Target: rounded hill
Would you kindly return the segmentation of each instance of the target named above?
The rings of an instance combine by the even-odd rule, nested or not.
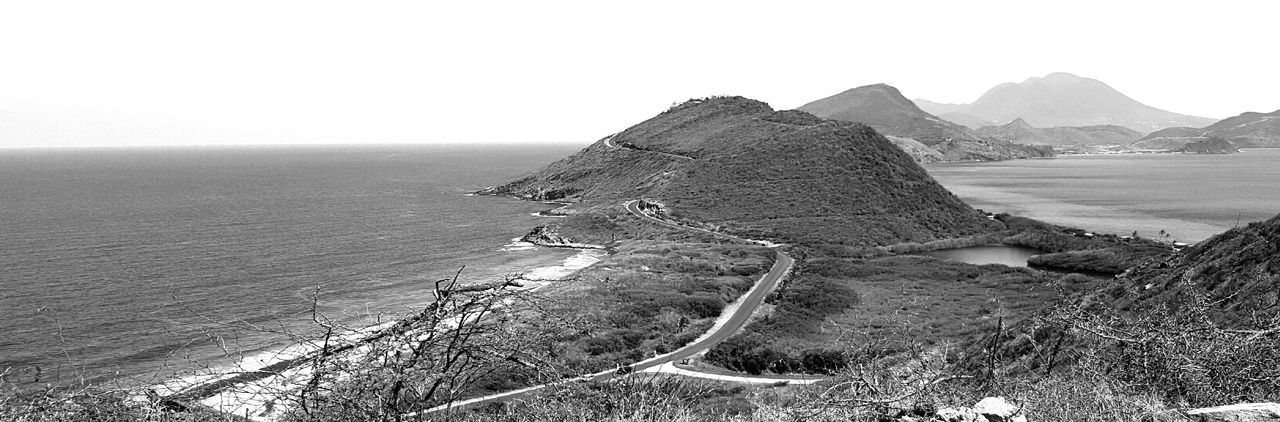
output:
[[[834,243],[865,246],[955,237],[985,232],[995,224],[940,186],[910,157],[868,125],[821,119],[800,111],[775,111],[765,103],[740,97],[718,97],[687,101],[643,122],[597,142],[575,154],[516,181],[484,190],[488,193],[512,195],[532,199],[577,202],[579,209],[643,197],[662,203],[672,216],[750,237],[761,237],[789,243]]]

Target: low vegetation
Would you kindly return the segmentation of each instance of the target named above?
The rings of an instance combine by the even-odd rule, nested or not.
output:
[[[763,247],[738,245],[673,243],[658,241],[627,242],[604,266],[585,269],[572,280],[549,286],[547,294],[557,299],[549,311],[579,318],[590,323],[589,329],[563,333],[557,339],[556,354],[566,367],[581,373],[597,371],[631,363],[653,355],[672,351],[705,333],[727,305],[749,289],[772,264],[773,252]]]
[[[871,259],[827,258],[810,259],[803,264],[798,275],[771,298],[773,310],[745,328],[743,333],[715,347],[707,356],[707,361],[735,370],[757,373],[765,371],[779,373],[793,372],[830,373],[852,362],[894,354],[908,348],[908,344],[882,341],[864,356],[851,356],[836,346],[853,337],[865,340],[900,338],[902,333],[909,333],[912,340],[927,346],[970,339],[994,328],[1000,319],[1012,321],[1027,317],[1051,305],[1060,297],[1056,284],[1057,276],[1026,268],[1011,268],[1000,265],[978,266],[916,256],[900,256]]]

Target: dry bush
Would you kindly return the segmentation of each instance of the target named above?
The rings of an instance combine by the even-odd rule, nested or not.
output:
[[[1187,300],[1150,306],[1129,316],[1100,316],[1076,307],[1063,307],[1050,316],[1047,320],[1076,330],[1091,341],[1080,363],[1086,369],[1123,383],[1135,390],[1159,394],[1169,401],[1204,406],[1280,399],[1280,336],[1280,317],[1260,317],[1248,322],[1245,329],[1228,329],[1208,316],[1213,306],[1202,292],[1190,292]]]

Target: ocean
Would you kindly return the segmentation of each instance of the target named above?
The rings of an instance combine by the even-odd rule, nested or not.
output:
[[[1197,242],[1239,225],[1272,218],[1280,213],[1280,149],[1247,149],[1238,154],[1221,155],[1169,154],[1103,155],[1062,156],[1054,159],[964,163],[939,163],[925,166],[930,175],[970,205],[994,213],[1007,212],[1057,224],[1106,233],[1130,234],[1136,231],[1140,236],[1159,237],[1162,231],[1174,240]]]
[[[460,273],[463,282],[483,282],[526,271],[563,272],[583,260],[579,252],[512,242],[547,218],[532,215],[554,206],[505,198],[467,195],[476,189],[510,180],[578,150],[582,145],[502,146],[358,146],[0,150],[0,357],[4,383],[21,388],[71,382],[121,380],[127,385],[166,379],[201,366],[225,364],[236,356],[281,347],[289,342],[287,336],[246,329],[247,325],[312,334],[310,307],[315,298],[320,313],[354,326],[371,325],[429,303],[433,281]]]

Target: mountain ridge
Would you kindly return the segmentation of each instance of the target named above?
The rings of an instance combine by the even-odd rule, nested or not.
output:
[[[1009,159],[1050,157],[1054,155],[1051,148],[1017,144],[1005,140],[986,137],[966,127],[944,120],[921,109],[894,87],[884,84],[875,84],[855,88],[805,104],[797,109],[822,118],[866,124],[886,135],[900,147],[922,162],[939,161],[985,161]]]
[[[1052,145],[1056,147],[1077,146],[1127,145],[1142,138],[1142,133],[1121,126],[1113,125],[1097,125],[1091,126],[1036,128],[1020,117],[1005,125],[980,127],[976,132],[983,135],[1022,143]]]
[[[1171,112],[1144,104],[1095,79],[1080,77],[1069,73],[1057,72],[1041,77],[1031,77],[1019,83],[1008,82],[994,86],[970,104],[947,104],[917,99],[921,108],[934,114],[961,113],[996,122],[1006,122],[1020,117],[1037,127],[1116,125],[1147,133],[1170,127],[1209,125],[1213,119]]]

